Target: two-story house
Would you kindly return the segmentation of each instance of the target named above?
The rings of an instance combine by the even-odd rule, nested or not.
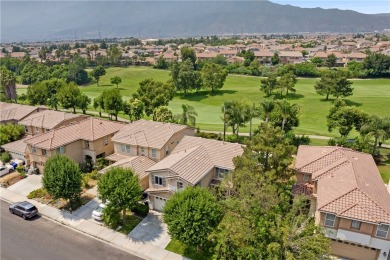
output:
[[[0,124],[16,124],[28,116],[35,113],[45,110],[45,108],[41,107],[37,107],[31,106],[12,103],[10,103],[0,102]]]
[[[117,133],[113,136],[112,140],[114,143],[114,147],[115,153],[107,157],[108,160],[115,162],[133,156],[145,156],[157,162],[166,157],[176,146],[184,136],[188,135],[193,136],[194,134],[194,129],[184,125],[151,121],[141,119],[126,125]]]
[[[280,63],[283,64],[294,64],[303,62],[303,55],[301,52],[297,51],[280,51],[279,53]]]
[[[154,165],[147,170],[149,174],[149,187],[146,191],[148,194],[149,208],[160,211],[164,208],[165,203],[173,193],[189,186],[199,186],[203,187],[218,186],[220,182],[230,171],[234,169],[233,158],[242,155],[243,149],[241,145],[236,143],[231,143],[197,137],[185,136],[169,156]]]
[[[331,247],[333,255],[349,259],[373,259],[388,260],[390,252],[390,195],[387,190],[371,155],[340,147],[299,146],[295,167],[297,174],[297,182],[293,189],[294,194],[307,196],[311,202],[311,210],[315,217],[316,223],[324,228],[325,235],[332,240]]]
[[[68,125],[72,123],[81,121],[86,119],[87,117],[86,115],[82,115],[63,112],[59,111],[49,110],[45,110],[40,112],[31,114],[20,121],[19,120],[19,124],[25,126],[25,133],[29,135],[35,135],[48,132],[53,129]]]
[[[28,160],[27,164],[42,171],[47,160],[47,159],[56,154],[63,154],[77,162],[82,164],[88,156],[94,163],[97,159],[114,153],[114,145],[111,139],[114,134],[124,127],[124,124],[118,122],[110,121],[94,118],[87,118],[87,119],[55,129],[49,132],[35,135],[25,139],[25,143],[27,143]]]

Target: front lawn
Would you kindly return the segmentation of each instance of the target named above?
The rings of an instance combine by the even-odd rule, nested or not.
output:
[[[125,224],[120,225],[122,226],[118,231],[126,235],[128,235],[142,220],[143,219],[131,213],[126,215],[126,220]]]
[[[172,239],[165,249],[167,250],[181,255],[192,259],[195,260],[211,259],[211,255],[208,253],[201,252],[197,252],[193,247],[186,246],[180,242],[174,239]]]
[[[390,178],[390,165],[379,165],[378,168],[382,178],[386,185],[387,183],[388,185]]]

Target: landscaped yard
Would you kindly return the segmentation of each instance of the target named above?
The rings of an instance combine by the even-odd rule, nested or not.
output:
[[[184,97],[180,94],[177,94],[173,101],[169,104],[174,113],[181,112],[181,104],[188,104],[194,107],[198,114],[197,125],[203,130],[208,130],[223,131],[223,125],[221,119],[221,107],[224,101],[234,99],[238,100],[242,99],[246,99],[258,105],[261,100],[264,99],[264,95],[260,90],[260,78],[247,76],[229,75],[225,83],[224,88],[214,95],[210,95],[208,92],[202,91],[195,93],[190,93]],[[289,97],[290,102],[299,104],[300,108],[300,126],[295,130],[298,133],[334,136],[340,135],[336,132],[328,133],[326,123],[326,116],[332,104],[330,101],[324,101],[324,98],[316,93],[313,86],[318,79],[299,79],[296,86],[297,92]],[[82,92],[86,94],[92,99],[99,95],[104,89],[117,87],[110,83],[110,78],[114,76],[121,76],[122,82],[119,86],[122,94],[127,101],[138,87],[139,82],[147,78],[152,78],[159,81],[166,81],[169,77],[169,71],[159,70],[153,69],[149,67],[130,67],[128,68],[108,68],[106,75],[101,77],[99,88],[95,82],[81,88]],[[361,109],[371,114],[375,114],[379,116],[388,116],[388,101],[390,98],[390,92],[388,86],[390,86],[390,79],[371,79],[369,80],[353,80],[354,95],[346,99],[346,103],[358,106]],[[25,93],[27,89],[18,89],[18,93]],[[248,127],[240,129],[241,132],[248,132]],[[128,118],[122,114],[121,117]],[[91,105],[90,110],[94,110]],[[258,124],[258,120],[254,122]],[[350,135],[354,135],[353,131]]]
[[[130,212],[126,214],[126,221],[125,223],[120,226],[122,226],[118,231],[126,235],[127,235],[141,222],[143,218],[137,216]]]
[[[382,178],[386,184],[389,184],[390,176],[390,165],[379,165],[378,167],[381,175],[382,177]]]
[[[179,254],[192,259],[195,260],[211,259],[211,256],[206,254],[200,253],[202,252],[197,252],[194,248],[190,247],[188,247],[184,245],[178,241],[174,239],[172,239],[165,249],[172,252]]]

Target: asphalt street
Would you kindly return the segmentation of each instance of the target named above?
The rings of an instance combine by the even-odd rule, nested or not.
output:
[[[90,237],[72,230],[68,228],[39,216],[37,216],[30,220],[24,220],[19,216],[10,214],[8,209],[9,204],[0,199],[0,209],[1,213],[0,224],[0,260],[24,259],[37,260],[62,260],[119,259],[137,260],[142,259]]]

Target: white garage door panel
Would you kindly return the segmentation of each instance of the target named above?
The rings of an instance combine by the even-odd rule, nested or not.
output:
[[[166,200],[166,199],[159,197],[156,196],[154,199],[154,209],[158,211],[162,211],[163,208],[165,204]]]

